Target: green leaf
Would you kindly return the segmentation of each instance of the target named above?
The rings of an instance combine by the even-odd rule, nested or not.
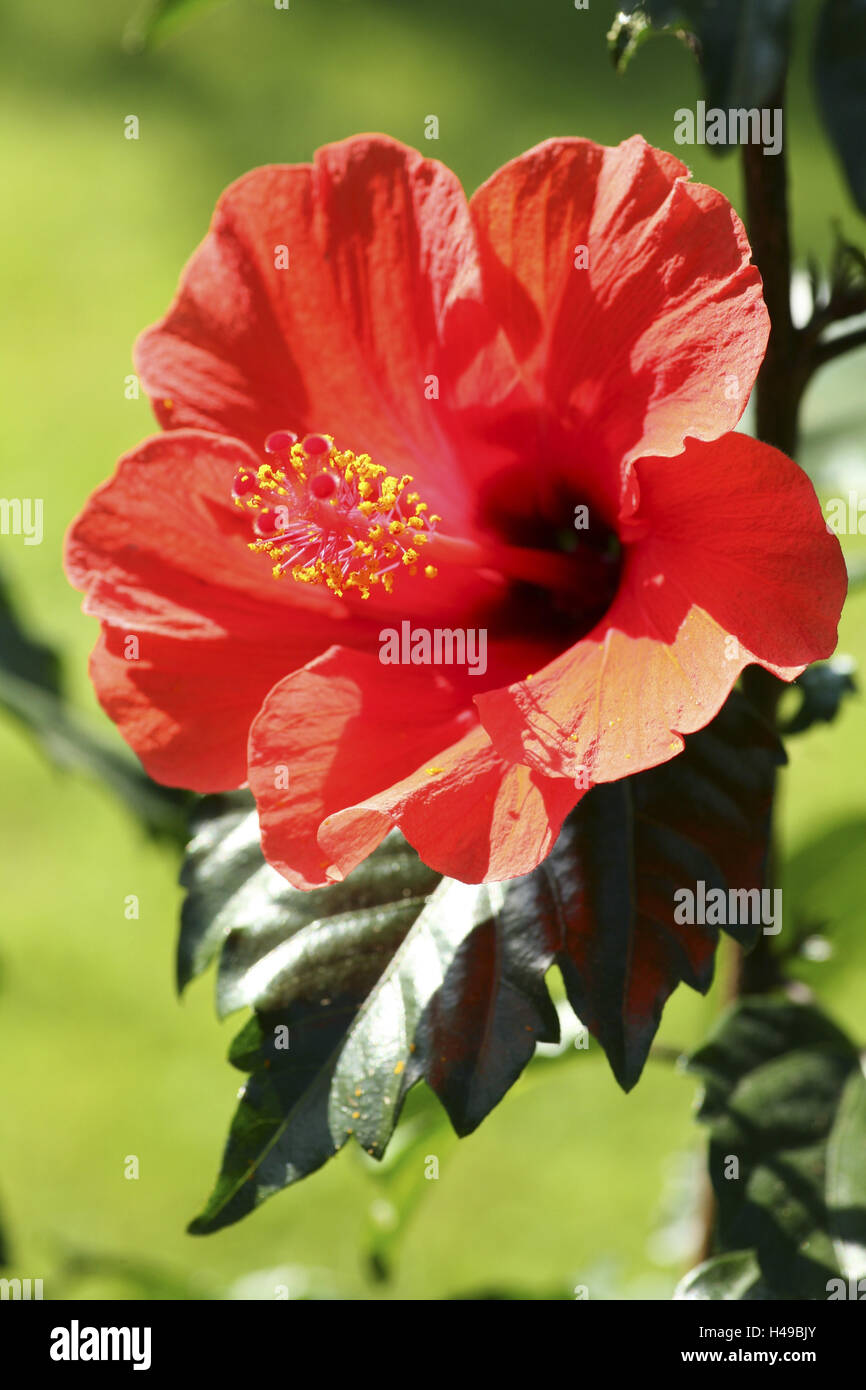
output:
[[[841,1030],[814,1007],[783,999],[754,997],[739,1001],[720,1021],[708,1042],[691,1057],[688,1066],[704,1078],[705,1090],[697,1117],[710,1128],[710,1171],[717,1202],[717,1245],[722,1253],[754,1249],[764,1281],[782,1298],[825,1298],[829,1279],[839,1276],[839,1262],[831,1237],[860,1240],[866,1215],[856,1173],[863,1170],[864,1150],[855,1157],[848,1144],[857,1145],[860,1099],[850,1100],[849,1081],[860,1078],[857,1050]]]
[[[838,824],[822,828],[817,836],[800,847],[784,864],[783,891],[787,901],[794,904],[791,931],[785,952],[785,972],[833,1000],[838,1015],[843,1014],[856,1028],[862,1015],[862,997],[857,984],[866,966],[866,941],[862,928],[863,845],[866,840],[866,816],[860,815]]]
[[[555,943],[550,939],[549,922],[536,914],[526,878],[503,885],[490,885],[491,913],[460,942],[449,969],[419,1023],[416,1036],[416,1064],[442,1102],[458,1135],[471,1133],[514,1083],[534,1054],[537,1043],[557,1043],[560,1036],[558,1017],[543,979],[554,957]]]
[[[236,920],[244,916],[244,902],[249,900],[256,915],[266,910],[264,904],[258,901],[260,894],[267,904],[267,888],[282,890],[288,886],[264,861],[261,854],[259,829],[252,796],[247,792],[203,797],[190,816],[189,828],[191,835],[180,877],[181,885],[187,890],[182,909],[176,961],[177,991],[182,992],[190,981],[205,970],[217,954]]]
[[[837,655],[827,661],[816,663],[806,669],[793,685],[800,697],[799,705],[793,714],[780,723],[780,731],[785,737],[801,732],[820,722],[828,723],[834,721],[846,696],[857,692],[858,687],[854,678],[855,663],[847,656]]]
[[[629,1090],[639,1078],[667,999],[680,980],[705,993],[711,984],[720,929],[711,925],[682,926],[674,922],[675,890],[700,881],[722,889],[763,885],[776,767],[785,760],[781,745],[744,697],[736,692],[710,726],[686,740],[685,752],[664,765],[622,781],[592,789],[569,818],[553,852],[534,874],[511,885],[506,907],[522,922],[539,923],[552,956],[561,969],[569,1001],[577,1015],[600,1041],[620,1085]],[[726,930],[749,946],[760,927],[732,926]]]
[[[64,700],[61,679],[61,663],[57,652],[27,635],[14,610],[6,587],[0,581],[0,706],[30,732],[45,755],[61,769],[82,772],[100,779],[134,812],[150,835],[168,837],[183,844],[187,837],[187,811],[193,799],[190,793],[158,785],[147,776],[136,762],[97,735]]]
[[[737,1300],[754,1301],[774,1298],[762,1280],[760,1267],[754,1251],[735,1251],[714,1257],[700,1264],[681,1280],[673,1295],[674,1300],[703,1300],[724,1301]]]
[[[61,692],[61,663],[57,652],[30,636],[24,629],[15,611],[7,584],[0,576],[0,674],[16,679],[25,685],[58,696]]]
[[[129,52],[138,52],[151,47],[169,37],[178,29],[208,9],[213,9],[221,0],[143,0],[129,21],[123,37],[123,47]]]
[[[289,1003],[298,991],[348,987],[360,976],[363,957],[381,970],[441,877],[427,868],[399,835],[393,834],[343,883],[310,892],[297,891],[262,859],[258,818],[249,793],[203,799],[192,820],[193,835],[180,879],[187,892],[182,911],[177,964],[178,989],[204,970],[222,948],[217,987],[217,1007],[221,1017],[245,1005],[265,1011]]]
[[[638,50],[654,31],[652,23],[642,7],[636,6],[630,11],[619,10],[607,35],[608,48],[615,68],[623,73]]]
[[[793,0],[640,0],[624,5],[608,37],[614,61],[623,68],[651,30],[668,31],[685,41],[697,53],[708,106],[726,109],[764,107],[770,102],[782,81],[787,68],[791,39],[791,17]],[[730,146],[709,146],[721,154]]]
[[[217,1004],[220,1014],[250,1006],[256,1015],[237,1038],[230,1055],[234,1065],[251,1073],[232,1127],[216,1192],[192,1230],[210,1231],[237,1219],[269,1195],[319,1167],[352,1136],[370,1153],[381,1158],[410,1087],[423,1078],[440,1099],[458,1135],[470,1133],[514,1083],[541,1043],[557,1043],[561,1028],[544,979],[552,964],[559,964],[573,1010],[598,1037],[623,1085],[636,1081],[669,993],[682,978],[700,990],[710,986],[718,928],[674,925],[674,888],[702,876],[711,884],[760,881],[765,856],[767,819],[781,747],[742,696],[737,695],[708,729],[690,739],[681,757],[617,786],[596,788],[575,808],[551,857],[535,873],[502,885],[476,887],[438,878],[395,831],[345,882],[305,894],[293,888],[262,861],[257,818],[244,797],[203,802],[182,880],[186,888],[177,974],[181,988],[219,953]]]
[[[408,846],[397,852],[389,837],[368,860],[371,884],[382,863],[380,913],[367,908],[357,930],[338,931],[336,943],[329,940],[318,919],[297,928],[290,939],[299,969],[285,971],[283,961],[260,961],[268,1003],[236,1038],[230,1058],[238,1067],[253,1070],[232,1125],[217,1186],[205,1210],[188,1228],[194,1235],[212,1231],[238,1219],[275,1192],[315,1170],[353,1137],[371,1154],[380,1156],[394,1128],[407,1091],[419,1075],[411,1052],[419,1020],[451,964],[461,940],[491,916],[496,890],[443,880],[429,896],[417,898],[408,912],[389,866],[395,852],[411,855]],[[383,930],[402,937],[383,970],[380,943]]]
[[[850,1078],[843,1092],[827,1147],[827,1197],[829,1216],[829,1230],[842,1276],[857,1280],[866,1277],[866,1083],[862,1071],[857,1070]]]
[[[218,1011],[223,1015],[246,1006],[265,1012],[285,1007],[300,999],[367,989],[385,972],[407,933],[440,883],[440,876],[422,864],[417,855],[397,833],[392,833],[346,882],[309,892],[295,890],[268,866],[258,870],[259,882],[250,886],[248,911],[241,900],[234,903],[235,924],[227,939],[220,960],[217,990]],[[238,836],[259,833],[256,815],[238,830]]]
[[[866,0],[825,0],[815,36],[814,55],[814,71],[820,108],[832,142],[841,161],[854,199],[861,212],[866,213],[866,143],[862,137],[866,125]]]

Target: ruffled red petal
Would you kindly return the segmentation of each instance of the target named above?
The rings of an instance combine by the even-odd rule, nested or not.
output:
[[[231,481],[239,468],[256,469],[260,459],[238,441],[191,429],[152,437],[120,459],[114,477],[94,492],[66,535],[65,570],[72,584],[86,593],[85,610],[107,620],[176,637],[187,635],[210,636],[241,625],[245,637],[272,640],[275,623],[284,622],[289,608],[336,624],[353,622],[351,611],[325,589],[274,582],[267,560],[248,549],[252,534],[249,519],[232,505]]]
[[[102,619],[106,634],[93,654],[92,675],[99,699],[154,778],[203,792],[224,789],[244,781],[248,728],[270,685],[321,651],[330,629],[366,641],[372,628],[324,590],[274,581],[264,557],[248,551],[249,524],[230,503],[231,480],[239,465],[255,466],[257,460],[240,442],[192,431],[180,431],[149,440],[121,460],[115,476],[92,496],[66,538],[66,571],[72,583],[85,592],[84,609]]]
[[[247,782],[247,748],[250,725],[270,688],[304,657],[304,648],[288,649],[285,644],[247,643],[236,635],[200,640],[185,638],[171,640],[153,633],[139,634],[136,658],[128,657],[129,631],[106,625],[91,657],[90,672],[100,703],[154,780],[202,793],[217,792],[239,787]]]
[[[643,459],[636,467],[641,502],[630,535],[646,534],[629,545],[620,589],[608,614],[586,638],[527,681],[475,697],[483,723],[500,754],[549,775],[574,776],[582,767],[593,781],[612,781],[669,759],[682,749],[682,735],[704,727],[720,708],[745,665],[757,662],[787,681],[796,678],[809,663],[832,654],[847,580],[839,542],[827,530],[808,476],[783,454],[743,435],[733,434],[713,443],[689,442],[681,459]]]
[[[444,873],[471,882],[512,877],[531,870],[551,848],[565,815],[581,795],[571,784],[537,777],[526,768],[509,766],[496,755],[474,716],[444,679],[401,671],[399,680],[385,679],[377,659],[367,654],[335,648],[286,679],[269,694],[251,732],[249,781],[259,808],[264,853],[272,865],[299,887],[308,888],[344,877],[375,848],[392,826],[397,824],[428,865]]]
[[[629,466],[641,455],[678,455],[686,435],[711,441],[734,427],[742,414],[766,347],[769,323],[744,228],[726,199],[713,189],[689,182],[687,168],[637,136],[612,149],[579,139],[551,139],[499,169],[472,197],[470,206],[478,234],[486,302],[508,336],[536,417],[525,422],[525,434],[540,436],[534,447],[526,438],[523,451],[567,472],[614,519],[628,493]],[[575,266],[581,246],[588,252],[588,267]]]
[[[472,224],[462,187],[452,171],[385,136],[357,136],[318,150],[314,165],[266,166],[239,179],[220,198],[208,236],[187,266],[169,314],[139,339],[135,360],[160,422],[167,428],[189,425],[238,436],[256,448],[271,429],[327,430],[343,448],[365,451],[398,475],[408,470],[425,489],[431,506],[455,524],[468,518],[473,457],[461,456],[449,435],[449,419],[465,397],[464,370],[492,331],[480,298]],[[495,394],[492,365],[488,362],[484,383]],[[515,373],[506,351],[509,382]]]

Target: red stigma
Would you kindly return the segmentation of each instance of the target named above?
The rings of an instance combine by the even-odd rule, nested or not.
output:
[[[332,447],[332,441],[323,434],[308,434],[301,443],[305,453],[310,456],[314,456],[325,455],[329,453]]]
[[[326,501],[333,497],[338,489],[339,481],[335,475],[329,472],[324,472],[311,478],[308,486],[310,495],[318,501]]]
[[[257,479],[254,475],[247,473],[240,472],[235,475],[232,486],[233,494],[236,498],[242,497],[250,494],[256,490],[257,484]]]
[[[284,522],[276,510],[268,508],[258,513],[253,524],[253,528],[257,535],[263,539],[277,537],[285,528]]]
[[[294,433],[289,431],[280,430],[271,433],[266,437],[264,445],[265,452],[271,454],[279,454],[288,452],[297,441],[298,436]]]

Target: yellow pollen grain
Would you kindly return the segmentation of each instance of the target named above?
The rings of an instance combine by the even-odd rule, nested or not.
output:
[[[425,771],[428,775],[432,775],[444,772],[444,768],[437,766],[432,766],[425,769]]]

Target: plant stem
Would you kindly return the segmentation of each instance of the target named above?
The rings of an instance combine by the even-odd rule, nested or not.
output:
[[[747,224],[754,262],[762,274],[764,299],[770,316],[770,333],[765,357],[757,377],[755,392],[757,438],[792,456],[796,453],[799,429],[799,407],[809,376],[808,356],[804,349],[803,336],[794,325],[791,312],[791,249],[788,212],[786,147],[785,140],[776,156],[765,155],[761,145],[745,144],[742,155]],[[776,964],[767,938],[762,935],[748,956],[738,946],[725,991],[728,1003],[745,994],[766,993],[777,980]],[[775,729],[782,682],[759,666],[750,666],[743,674],[743,691],[768,722]],[[708,1178],[701,1201],[702,1233],[698,1254],[700,1262],[712,1256],[717,1204]],[[772,888],[777,866],[775,839],[771,826],[766,883]],[[768,104],[784,110],[784,82]],[[774,820],[778,791],[774,796]]]
[[[747,226],[755,263],[762,274],[764,299],[770,316],[771,328],[767,350],[756,384],[757,437],[792,456],[797,446],[799,404],[808,378],[800,334],[793,324],[790,305],[791,287],[791,251],[788,210],[786,140],[777,155],[767,155],[760,144],[746,144],[743,148],[743,168]],[[769,102],[771,107],[784,110],[784,88],[783,84]]]

